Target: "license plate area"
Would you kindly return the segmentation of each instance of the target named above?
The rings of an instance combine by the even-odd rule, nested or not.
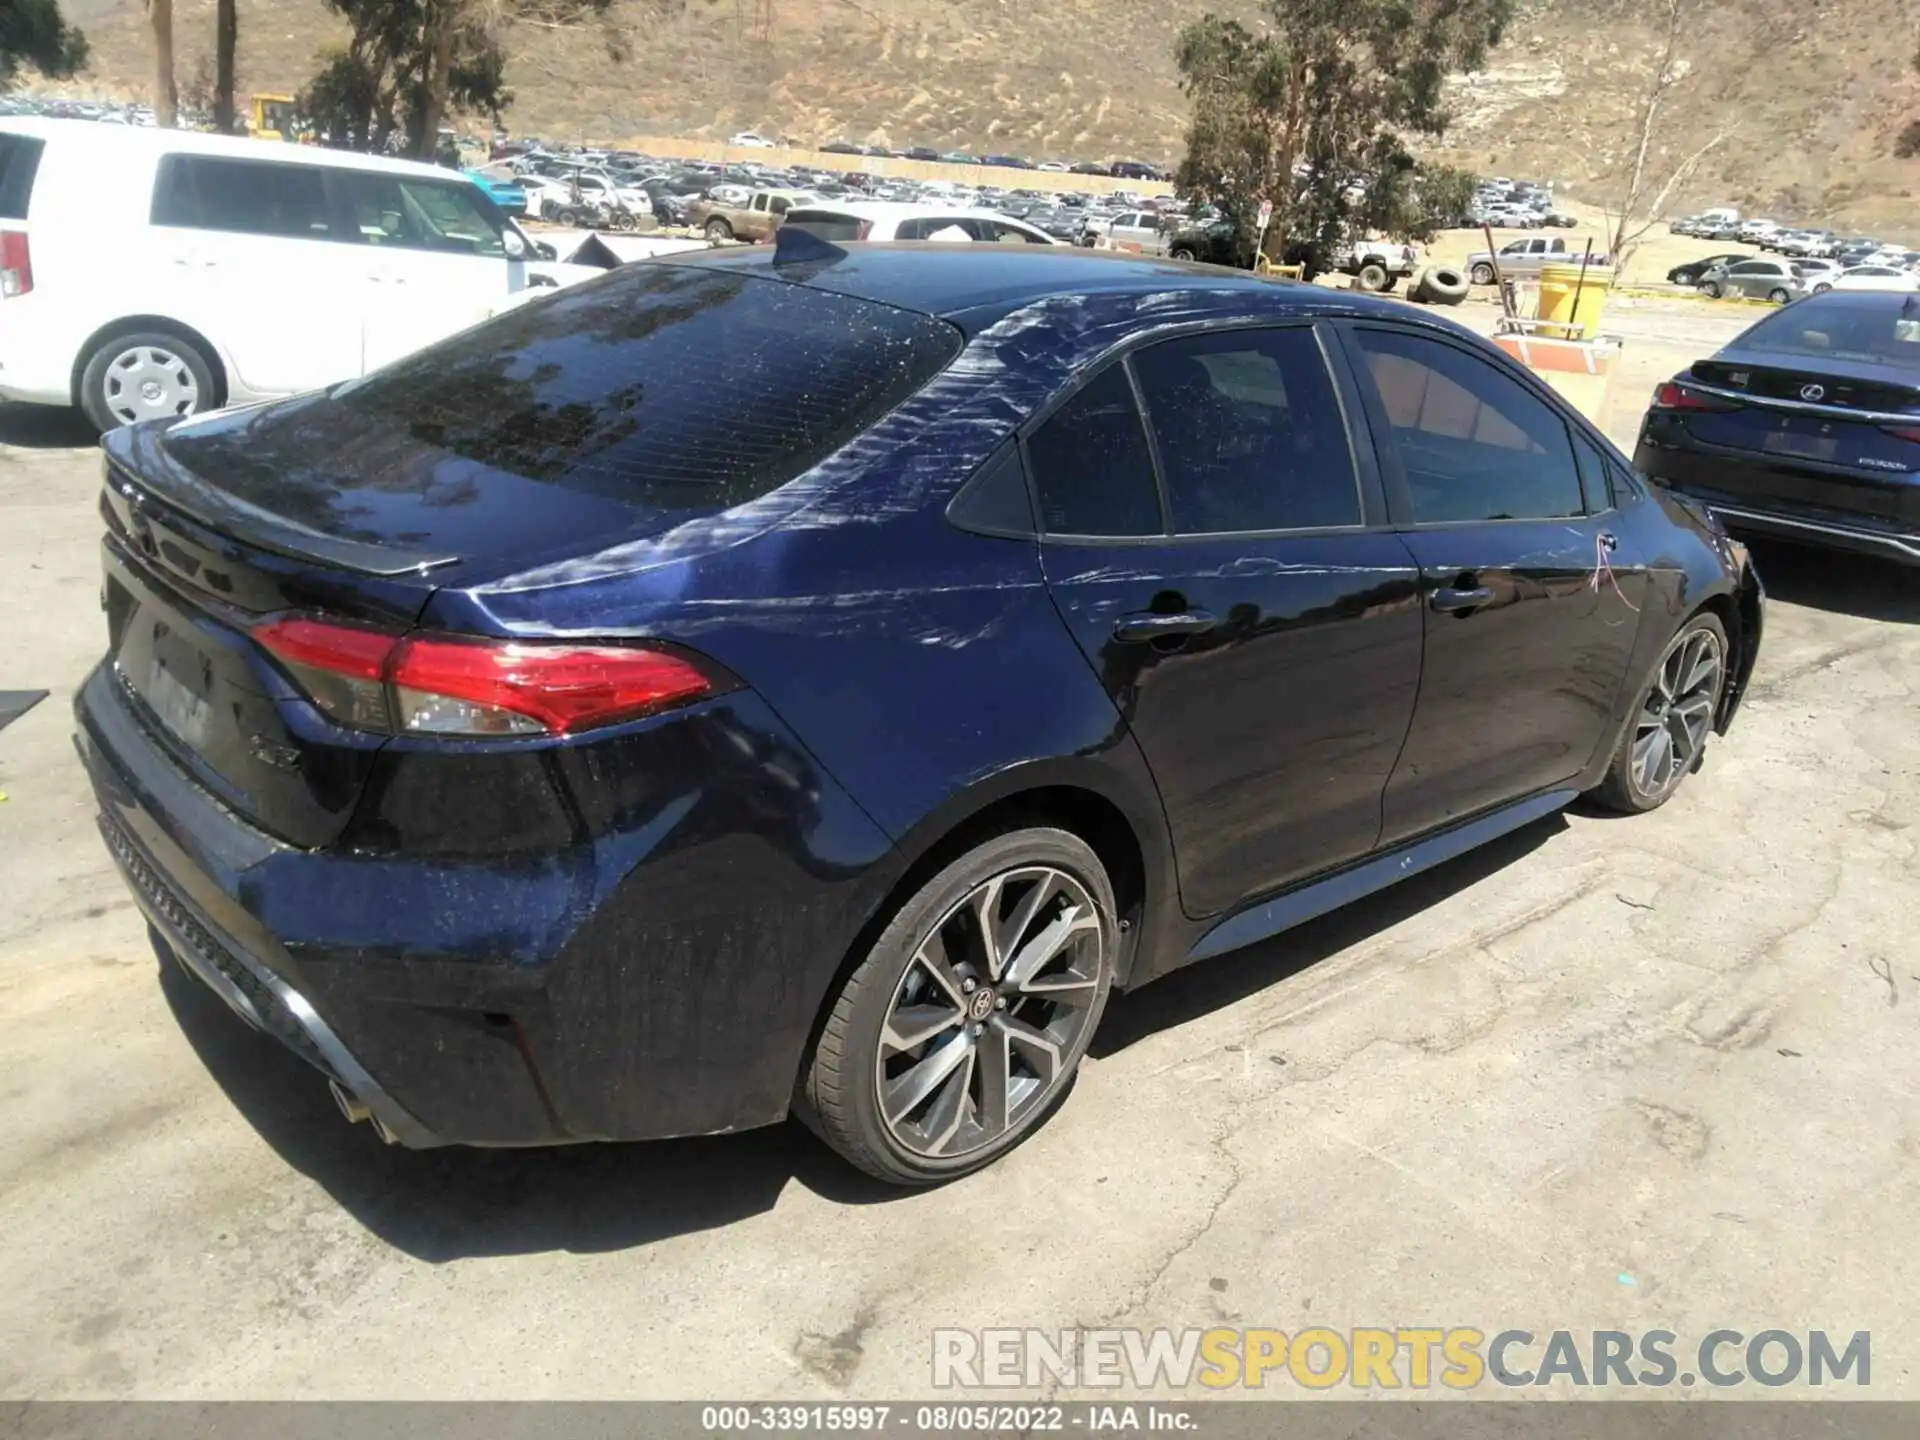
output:
[[[1832,462],[1837,456],[1839,439],[1832,426],[1823,423],[1786,419],[1764,437],[1763,444],[1767,452],[1798,458]]]

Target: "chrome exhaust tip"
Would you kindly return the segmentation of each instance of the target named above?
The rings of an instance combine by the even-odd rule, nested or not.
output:
[[[328,1080],[328,1087],[334,1101],[348,1122],[355,1124],[372,1119],[370,1109],[335,1080]]]

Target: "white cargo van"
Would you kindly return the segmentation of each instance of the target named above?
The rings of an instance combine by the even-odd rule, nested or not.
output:
[[[0,399],[82,408],[101,428],[298,392],[354,377],[490,316],[559,276],[536,261],[530,242],[471,179],[437,167],[303,146],[79,121],[0,117]]]

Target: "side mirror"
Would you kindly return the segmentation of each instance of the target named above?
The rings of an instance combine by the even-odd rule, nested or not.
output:
[[[509,229],[503,234],[503,246],[505,255],[512,260],[523,260],[529,252],[527,242],[517,230]]]
[[[535,257],[543,261],[557,261],[558,257],[557,249],[551,243],[537,240],[534,244]]]

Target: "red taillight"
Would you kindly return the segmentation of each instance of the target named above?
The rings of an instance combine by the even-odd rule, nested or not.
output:
[[[34,285],[29,237],[22,231],[0,231],[0,299],[28,294]]]
[[[1653,409],[1692,411],[1727,411],[1737,408],[1733,403],[1707,396],[1673,381],[1667,381],[1657,386],[1653,398]]]
[[[422,635],[400,636],[360,627],[298,618],[275,621],[253,631],[254,638],[276,657],[319,707],[344,724],[364,729],[440,735],[561,735],[640,717],[717,693],[726,686],[691,659],[668,651],[631,647]]]
[[[1901,439],[1920,444],[1920,426],[1889,426],[1884,428],[1887,433]]]

